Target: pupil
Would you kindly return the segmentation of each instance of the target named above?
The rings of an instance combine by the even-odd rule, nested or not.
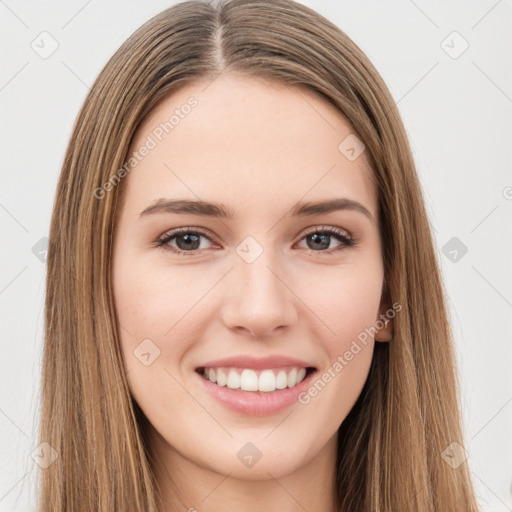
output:
[[[317,234],[312,234],[314,235],[310,235],[310,239],[312,240],[314,244],[319,244],[324,246],[318,247],[312,247],[316,249],[320,248],[324,249],[329,247],[329,241],[330,235],[322,234],[321,235]],[[319,239],[324,239],[320,242]],[[323,240],[323,245],[322,243]]]
[[[178,236],[176,240],[177,244],[180,249],[189,249],[194,250],[198,248],[199,246],[198,242],[199,238],[197,235],[195,235],[185,234],[185,235]],[[183,246],[179,242],[179,241],[185,239],[189,242]],[[193,244],[197,244],[197,246],[195,245],[191,248],[190,241]],[[193,239],[195,240],[190,240]]]

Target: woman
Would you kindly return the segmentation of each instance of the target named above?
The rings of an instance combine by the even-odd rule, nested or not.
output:
[[[221,510],[410,511],[477,511],[463,445],[453,348],[430,228],[406,133],[390,93],[366,55],[338,28],[306,6],[287,0],[234,0],[214,5],[198,1],[179,3],[148,21],[120,47],[96,80],[76,121],[58,185],[50,234],[48,263],[41,441],[49,443],[59,456],[41,475],[40,510],[213,511]]]

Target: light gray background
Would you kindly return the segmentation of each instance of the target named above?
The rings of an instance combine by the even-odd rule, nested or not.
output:
[[[303,1],[339,26],[366,52],[389,86],[406,124],[427,200],[450,304],[460,371],[469,462],[482,509],[486,512],[512,511],[511,485],[512,481],[512,335],[512,171],[512,1],[347,1]],[[36,255],[39,241],[47,236],[56,184],[72,125],[90,85],[118,46],[148,18],[174,3],[169,1],[137,2],[133,0],[20,2],[0,1],[0,30],[3,51],[0,71],[1,133],[1,158],[0,221],[2,227],[0,293],[2,343],[0,362],[0,512],[34,510],[33,453],[37,445],[40,363],[42,346],[45,264]],[[45,30],[58,42],[58,49],[45,60],[30,46],[51,48],[49,36],[39,36]],[[454,236],[468,248],[467,254],[457,253],[457,262],[444,246]],[[465,41],[469,46],[460,56]]]

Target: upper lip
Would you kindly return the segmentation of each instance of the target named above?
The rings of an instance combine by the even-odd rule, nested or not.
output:
[[[267,369],[276,368],[284,366],[289,366],[309,368],[309,367],[314,368],[312,364],[298,359],[289,357],[282,355],[269,356],[260,358],[256,358],[248,355],[241,355],[210,361],[197,368],[233,367],[257,369]]]

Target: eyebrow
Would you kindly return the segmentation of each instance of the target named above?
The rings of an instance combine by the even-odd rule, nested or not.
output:
[[[202,201],[181,199],[172,200],[170,199],[159,199],[138,214],[141,217],[161,213],[190,214],[218,218],[227,219],[235,217],[234,212],[222,204]],[[337,198],[322,201],[312,202],[298,202],[290,209],[290,215],[296,217],[310,216],[329,213],[341,210],[350,210],[359,212],[365,215],[372,221],[375,219],[367,208],[357,201],[347,198]]]

